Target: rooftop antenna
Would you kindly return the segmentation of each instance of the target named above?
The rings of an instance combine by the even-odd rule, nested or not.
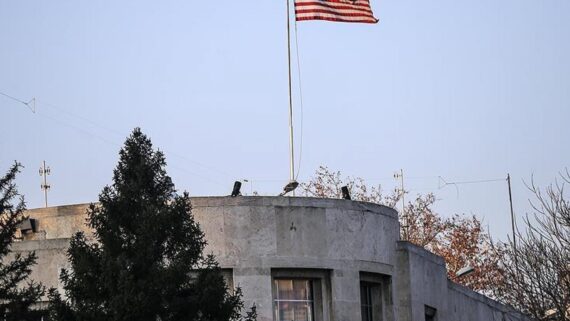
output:
[[[36,113],[36,101],[35,97],[28,101],[27,102],[23,100],[17,98],[2,92],[0,92],[0,95],[20,103],[28,107],[32,112],[32,113]]]
[[[23,104],[25,105],[33,112],[31,113],[36,113],[36,98],[34,97],[29,101]]]
[[[406,194],[404,187],[404,174],[403,169],[400,169],[400,171],[395,172],[393,176],[395,180],[400,180],[401,186],[400,188],[396,188],[395,190],[397,193],[401,193],[402,203],[402,217],[404,225],[403,234],[404,240],[408,240],[408,218],[405,212],[405,192]]]
[[[51,174],[51,169],[47,166],[45,160],[43,162],[43,166],[40,167],[39,171],[39,175],[43,177],[43,184],[41,184],[41,188],[44,192],[45,207],[47,208],[48,206],[48,200],[47,195],[48,191],[51,187],[47,182],[47,176]]]
[[[513,241],[513,246],[515,254],[514,256],[515,264],[516,269],[517,267],[517,273],[518,271],[518,262],[517,258],[518,254],[517,252],[516,235],[516,225],[515,216],[513,208],[512,194],[511,185],[511,178],[509,173],[508,172],[506,181],[507,180],[509,199],[510,208],[511,220],[512,233]]]

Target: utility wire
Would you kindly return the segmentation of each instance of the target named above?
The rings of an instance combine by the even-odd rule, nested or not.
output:
[[[102,136],[89,131],[84,128],[70,124],[62,120],[42,112],[37,112],[37,114],[52,121],[85,134],[85,135],[93,137],[107,144],[120,148],[121,145]],[[59,106],[44,101],[37,100],[42,106],[46,106],[53,109],[90,124],[91,125],[112,133],[118,136],[122,137],[123,135],[110,127],[104,126],[92,120],[69,111]],[[190,159],[182,155],[169,151],[168,154],[181,158],[189,162],[191,162],[197,165],[225,175],[226,176],[231,177],[232,176],[224,172]],[[179,166],[169,165],[171,168],[175,168],[191,174],[204,180],[215,183],[221,186],[226,186],[219,182],[196,172],[183,168]],[[27,106],[31,109],[33,113],[36,113],[35,107],[36,101],[34,97],[30,102],[26,102],[13,96],[0,92],[1,95]],[[33,101],[34,109],[30,106]]]
[[[499,179],[485,179],[468,181],[464,181],[448,182],[440,176],[437,177],[440,179],[440,183],[444,184],[440,185],[440,189],[448,185],[454,185],[473,184],[484,183],[493,182],[503,181],[507,180],[503,178]]]
[[[23,100],[0,91],[0,95],[27,106],[31,111],[60,124],[93,137],[103,142],[116,147],[122,146],[99,135],[93,133],[83,128],[73,125],[51,116],[42,112],[36,112],[36,103],[49,107],[99,128],[112,133],[118,136],[123,136],[121,133],[109,127],[100,124],[88,118],[78,115],[63,108],[47,102],[38,100],[34,98],[27,102]],[[411,177],[406,177],[407,180],[412,179],[417,180],[438,179],[438,189],[442,189],[450,185],[454,185],[459,193],[457,185],[474,184],[505,181],[505,178],[497,179],[486,179],[448,182],[441,176],[413,176]],[[299,53],[297,24],[295,21],[295,39],[297,59],[297,69],[299,81],[299,93],[301,112],[301,136],[298,169],[295,179],[298,180],[300,172],[302,156],[303,134],[303,100]],[[170,151],[166,151],[171,155],[192,163],[208,170],[222,174],[227,177],[233,177],[232,175],[220,170],[191,159],[183,155]],[[221,186],[224,184],[205,176],[178,166],[169,165],[170,167],[178,169],[208,181],[211,181]],[[250,182],[266,183],[283,181],[281,179],[249,179]],[[387,178],[367,179],[368,182],[389,181],[393,180],[393,177],[385,177]],[[420,189],[412,189],[417,191]]]
[[[80,120],[88,123],[95,127],[97,127],[104,130],[114,134],[119,137],[123,137],[123,133],[121,133],[118,131],[109,127],[102,125],[88,118],[81,116],[56,105],[46,102],[42,100],[38,100],[39,104],[52,108],[70,116]]]
[[[119,148],[122,146],[115,142],[101,136],[93,133],[85,129],[65,122],[56,118],[43,113],[37,113],[40,115],[55,122],[81,132],[86,135],[93,137],[109,145]],[[203,180],[211,182],[221,186],[225,186],[218,181],[204,175],[198,173],[179,166],[173,165],[166,165],[169,167],[177,169],[183,171]]]
[[[59,124],[73,129],[83,133],[84,134],[95,138],[105,143],[116,147],[120,147],[120,145],[112,141],[88,131],[83,128],[73,125],[72,125],[61,120],[51,116],[44,113],[38,112],[38,116],[39,115]]]
[[[447,182],[443,177],[439,176],[438,189],[442,190],[441,189],[447,186],[452,185],[455,187],[456,191],[457,198],[459,198],[459,189],[458,185],[473,184],[485,183],[503,181],[507,180],[505,179],[485,179],[477,180],[465,181]]]
[[[63,108],[50,103],[44,102],[46,101],[41,101],[41,105],[42,104],[55,109],[68,115],[88,123],[94,126],[117,135],[119,137],[123,137],[123,134],[118,131],[107,126],[102,125],[92,120],[82,116],[78,115]],[[228,177],[232,176],[222,171],[201,163],[179,154],[169,150],[162,150],[171,155],[192,163],[199,166],[210,170],[211,171],[220,173]]]
[[[35,98],[33,98],[29,101],[27,102],[12,96],[2,92],[0,92],[0,95],[4,96],[10,99],[25,105],[26,106],[34,113],[36,113],[36,110],[35,105],[36,101]]]

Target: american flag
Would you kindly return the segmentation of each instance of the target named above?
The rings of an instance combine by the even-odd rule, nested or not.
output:
[[[325,20],[339,22],[368,23],[377,23],[379,20],[374,17],[368,0],[295,0],[296,21],[313,20]]]

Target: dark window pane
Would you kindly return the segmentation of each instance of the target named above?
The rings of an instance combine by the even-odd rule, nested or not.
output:
[[[361,311],[362,321],[374,321],[373,318],[372,292],[372,285],[367,283],[362,282],[360,286]]]
[[[425,320],[428,321],[435,321],[436,319],[437,310],[434,308],[429,306],[425,306]]]
[[[362,306],[361,309],[362,321],[372,321],[369,316],[369,310],[364,306]]]

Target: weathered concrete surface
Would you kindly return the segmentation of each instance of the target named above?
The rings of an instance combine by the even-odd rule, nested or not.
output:
[[[318,282],[323,300],[319,308],[324,321],[352,321],[361,319],[360,288],[361,274],[381,276],[387,296],[383,321],[424,321],[424,304],[436,308],[438,312],[438,321],[455,320],[501,320],[498,316],[508,312],[506,308],[493,301],[447,281],[444,260],[426,251],[399,240],[399,227],[396,210],[379,205],[343,200],[294,197],[192,197],[193,214],[205,234],[208,244],[204,253],[214,253],[223,268],[233,272],[233,284],[242,288],[246,305],[257,304],[260,321],[274,320],[272,279],[276,274],[315,278]],[[37,233],[26,236],[25,241],[14,244],[13,251],[20,252],[35,250],[40,259],[31,277],[47,285],[57,287],[59,270],[68,265],[65,254],[69,239],[77,231],[91,232],[85,224],[87,204],[82,204],[27,211],[27,215],[37,220]]]
[[[246,304],[257,304],[260,321],[273,320],[271,270],[280,268],[295,269],[335,270],[331,278],[332,304],[330,314],[335,316],[335,320],[351,320],[360,318],[359,271],[392,274],[396,260],[395,250],[398,231],[397,213],[392,209],[377,205],[342,200],[278,197],[209,198],[193,198],[193,213],[205,233],[208,243],[205,251],[215,253],[223,267],[234,268],[234,283],[242,286]]]
[[[86,212],[89,204],[76,204],[72,205],[34,209],[26,211],[26,215],[36,220],[36,233],[24,235],[24,240],[33,240],[56,239],[69,238],[78,231],[86,232],[86,236],[90,237],[93,234],[86,224]]]
[[[509,320],[516,321],[529,320],[512,309],[447,279],[447,273],[443,259],[422,248],[407,242],[398,242],[398,281],[396,286],[399,290],[397,299],[399,308],[400,321],[425,321],[425,305],[437,309],[437,321],[453,321],[457,320],[468,321],[500,321]]]
[[[61,269],[70,267],[67,259],[66,252],[69,245],[69,239],[53,239],[51,240],[44,240],[17,242],[12,245],[12,253],[7,256],[7,260],[10,261],[15,253],[23,253],[34,252],[38,255],[37,264],[32,270],[31,279],[40,282],[48,288],[57,288],[62,290],[58,277]],[[45,296],[42,300],[46,300]]]

